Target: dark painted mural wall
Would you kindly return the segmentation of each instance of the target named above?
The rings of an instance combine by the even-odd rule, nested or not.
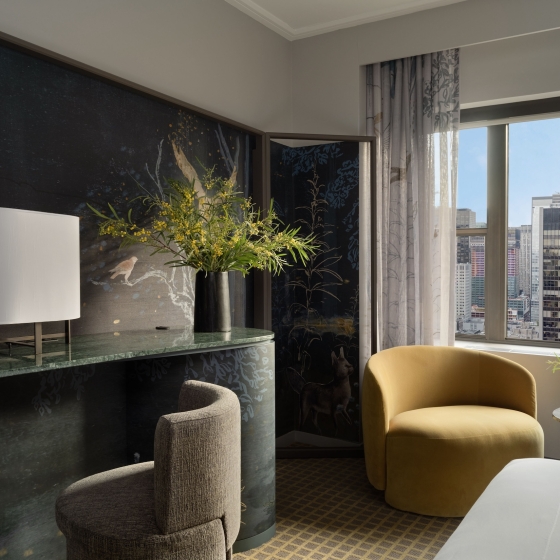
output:
[[[142,192],[139,186],[158,193],[165,187],[165,178],[182,179],[184,170],[191,167],[201,177],[204,167],[215,166],[217,174],[228,178],[236,171],[238,187],[248,196],[251,192],[251,150],[254,140],[251,135],[158,101],[5,47],[0,49],[0,206],[80,216],[82,317],[72,323],[76,334],[152,328],[161,323],[178,328],[192,322],[193,302],[192,274],[190,269],[171,269],[163,266],[167,255],[149,256],[150,251],[140,246],[119,250],[118,240],[98,237],[96,220],[85,204],[90,203],[105,211],[109,201],[123,214],[132,206],[136,215],[144,211],[140,201],[134,201]],[[232,274],[235,320],[237,326],[251,326],[252,309],[242,280]],[[17,328],[0,327],[0,336],[17,333]]]
[[[11,377],[0,379],[0,442],[2,451],[0,455],[0,557],[4,560],[31,558],[45,560],[63,560],[66,556],[65,540],[55,523],[54,504],[59,493],[70,484],[86,476],[126,464],[126,365],[114,363]]]
[[[194,296],[191,271],[164,267],[165,255],[150,257],[148,251],[137,245],[120,251],[117,240],[97,237],[97,224],[85,203],[104,209],[109,201],[122,213],[131,206],[136,213],[143,209],[134,200],[141,192],[137,184],[156,193],[165,187],[165,178],[181,179],[186,168],[201,176],[204,167],[216,166],[216,173],[228,177],[236,172],[238,186],[246,196],[251,194],[252,135],[164,103],[0,45],[0,206],[80,216],[82,317],[72,323],[74,334],[150,329],[162,324],[177,328],[192,324]],[[243,430],[251,430],[253,446],[243,454],[256,462],[268,482],[267,491],[257,491],[246,484],[244,499],[249,511],[241,536],[249,537],[274,521],[274,449],[264,450],[257,447],[260,435],[273,430],[273,418],[256,426],[253,417],[264,405],[273,407],[274,348],[262,345],[258,348],[160,360],[107,364],[0,379],[0,557],[8,559],[27,557],[56,560],[65,558],[65,542],[54,521],[54,501],[63,488],[84,476],[133,462],[151,459],[155,424],[159,415],[176,411],[179,388],[185,379],[199,378],[231,387],[239,396],[243,413]],[[233,321],[235,326],[252,326],[252,282],[230,273]],[[31,325],[0,326],[0,337],[31,334]],[[59,331],[61,325],[46,325],[46,332]],[[247,365],[249,358],[256,360],[257,366]]]
[[[337,143],[295,148],[273,143],[271,151],[272,173],[272,194],[278,214],[284,222],[300,226],[302,234],[316,235],[317,255],[305,266],[298,265],[273,278],[273,329],[276,335],[277,353],[276,369],[277,379],[277,437],[294,430],[359,442],[358,346],[359,325],[358,316],[358,244],[359,164],[358,143]]]

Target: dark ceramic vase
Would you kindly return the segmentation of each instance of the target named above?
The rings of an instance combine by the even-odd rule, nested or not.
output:
[[[228,272],[210,272],[200,271],[196,273],[195,292],[194,332],[231,332],[231,319],[230,306]]]

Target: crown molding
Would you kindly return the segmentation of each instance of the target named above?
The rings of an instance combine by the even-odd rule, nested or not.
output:
[[[292,41],[355,26],[391,18],[412,13],[462,2],[467,0],[412,0],[402,4],[397,9],[391,8],[372,11],[362,14],[318,24],[294,28],[252,0],[224,0],[228,3],[259,22],[288,40]]]
[[[291,41],[296,39],[295,30],[283,21],[251,0],[224,0],[228,3],[272,30]]]

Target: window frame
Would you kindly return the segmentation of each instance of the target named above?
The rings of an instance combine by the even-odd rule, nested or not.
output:
[[[507,338],[507,301],[508,261],[507,257],[508,227],[509,140],[509,124],[534,120],[541,120],[560,117],[560,96],[543,99],[465,109],[461,111],[460,122],[460,129],[487,127],[487,229],[458,229],[456,236],[475,235],[485,235],[485,335],[456,334],[456,340],[482,341],[503,344],[534,346],[560,347],[560,343],[549,341]]]

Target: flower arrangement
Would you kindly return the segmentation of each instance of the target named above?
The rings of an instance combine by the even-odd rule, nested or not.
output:
[[[196,178],[181,181],[167,179],[168,188],[159,195],[148,192],[141,199],[146,208],[143,225],[133,220],[131,209],[125,218],[119,215],[110,203],[111,215],[106,215],[88,204],[90,209],[102,220],[99,227],[99,234],[122,239],[122,246],[140,243],[153,247],[153,253],[169,253],[173,258],[165,264],[176,267],[189,266],[199,271],[212,272],[240,271],[245,276],[252,268],[280,273],[289,262],[285,259],[289,253],[295,261],[300,259],[304,264],[316,250],[312,236],[303,237],[298,234],[300,228],[281,228],[282,224],[274,210],[272,203],[264,217],[250,199],[245,199],[235,187],[235,175],[229,179],[217,177],[213,168],[206,169],[201,181]]]

